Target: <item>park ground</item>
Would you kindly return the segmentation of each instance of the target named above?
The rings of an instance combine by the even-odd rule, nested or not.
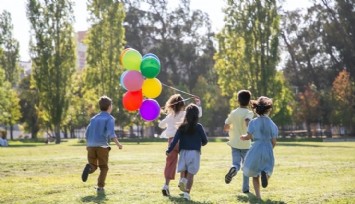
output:
[[[56,144],[49,144],[14,141],[10,143],[10,147],[0,148],[0,203],[128,203],[185,203],[177,186],[177,179],[171,182],[171,197],[163,197],[160,192],[164,181],[163,174],[166,146],[165,142],[121,142],[125,145],[123,150],[113,147],[110,153],[110,169],[108,174],[105,195],[96,193],[95,188],[98,171],[91,175],[86,183],[81,181],[81,174],[86,161],[86,146],[75,139]],[[225,184],[224,177],[230,166],[231,160],[230,149],[225,142],[211,142],[202,149],[201,166],[200,170],[195,178],[195,182],[191,193],[192,201],[187,203],[325,203],[355,203],[355,142],[295,142],[279,142],[275,148],[275,156],[276,162],[273,174],[266,189],[261,189],[262,201],[258,201],[255,197],[251,182],[251,194],[245,194],[241,193],[241,173],[239,172],[229,185]]]

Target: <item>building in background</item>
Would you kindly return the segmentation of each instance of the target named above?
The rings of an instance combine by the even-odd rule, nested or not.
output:
[[[86,63],[86,57],[87,45],[85,45],[83,41],[84,41],[85,37],[86,37],[87,31],[80,31],[76,33],[76,45],[77,43],[76,49],[77,59],[76,68],[77,70],[81,70],[85,67]]]

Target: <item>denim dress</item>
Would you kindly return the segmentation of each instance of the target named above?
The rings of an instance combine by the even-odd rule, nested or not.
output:
[[[271,142],[272,138],[276,138],[278,134],[278,129],[274,122],[267,116],[259,116],[251,120],[248,126],[248,133],[252,135],[253,143],[246,156],[243,168],[243,172],[245,176],[252,177],[256,177],[260,175],[262,171],[266,171],[267,175],[271,176],[273,171],[274,165],[274,156],[272,144]]]

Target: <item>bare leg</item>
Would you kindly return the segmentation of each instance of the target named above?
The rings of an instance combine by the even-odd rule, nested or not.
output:
[[[167,185],[168,186],[170,182],[170,179],[165,178],[165,185]]]
[[[255,192],[257,198],[261,199],[260,191],[260,187],[259,176],[257,177],[253,177],[253,184]]]
[[[188,181],[187,183],[186,192],[189,193],[190,193],[193,183],[193,181],[194,175],[189,173],[188,172],[186,177]]]
[[[187,171],[184,171],[180,172],[180,178],[186,178],[187,174]]]

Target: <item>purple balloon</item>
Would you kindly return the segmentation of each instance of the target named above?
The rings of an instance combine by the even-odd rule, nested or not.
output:
[[[160,106],[158,102],[156,100],[152,99],[145,99],[142,103],[141,108],[140,106],[139,112],[142,118],[147,121],[152,121],[158,118],[160,114]]]

